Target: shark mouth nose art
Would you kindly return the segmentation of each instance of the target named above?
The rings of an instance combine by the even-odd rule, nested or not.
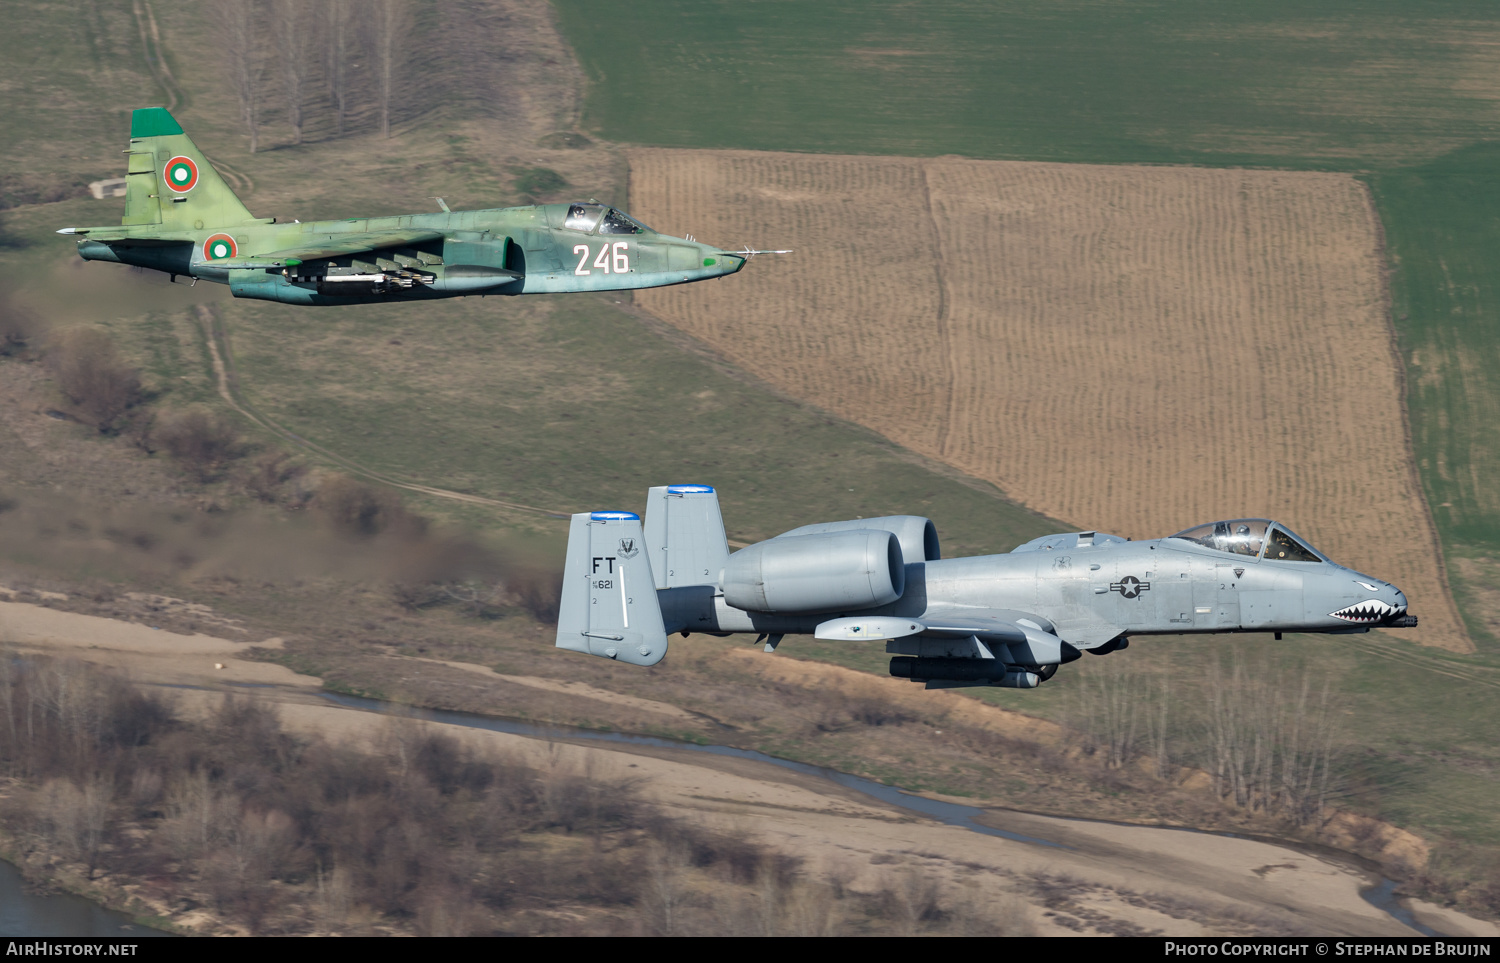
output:
[[[1374,623],[1403,613],[1404,609],[1376,599],[1371,599],[1330,613],[1332,617],[1355,623]]]

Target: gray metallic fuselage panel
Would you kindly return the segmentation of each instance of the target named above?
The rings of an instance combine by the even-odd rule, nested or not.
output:
[[[1081,649],[1097,647],[1121,636],[1220,632],[1359,631],[1361,622],[1333,614],[1373,602],[1404,611],[1407,603],[1403,594],[1390,584],[1325,561],[1278,561],[1221,552],[1178,538],[1018,551],[1008,554],[907,563],[905,593],[896,602],[878,608],[797,616],[760,614],[732,608],[710,587],[669,590],[660,594],[667,631],[811,633],[820,622],[844,616],[894,615],[939,625],[943,620],[1011,620],[1029,615],[1050,622],[1061,639]]]

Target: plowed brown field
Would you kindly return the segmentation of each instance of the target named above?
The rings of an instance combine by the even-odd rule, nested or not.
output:
[[[726,246],[795,247],[796,255],[761,259],[729,281],[639,292],[638,303],[775,386],[921,453],[996,484],[1016,500],[1051,517],[1132,537],[1158,537],[1216,517],[1265,516],[1281,519],[1341,563],[1400,584],[1423,623],[1400,637],[1460,651],[1472,650],[1444,584],[1438,543],[1416,482],[1383,295],[1378,221],[1362,185],[1343,174],[640,149],[630,150],[632,213],[663,232],[692,234]]]

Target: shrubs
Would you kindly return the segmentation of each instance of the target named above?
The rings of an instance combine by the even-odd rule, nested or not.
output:
[[[313,496],[304,483],[308,472],[307,466],[283,451],[270,451],[262,453],[248,464],[241,475],[241,484],[246,493],[260,501],[273,504],[282,504],[288,507],[300,507]]]
[[[83,418],[104,433],[113,431],[124,415],[144,400],[139,371],[124,363],[110,338],[103,332],[89,328],[73,328],[61,332],[54,340],[48,354],[48,361],[60,390]]]
[[[34,344],[44,330],[43,324],[33,315],[13,302],[5,288],[0,288],[0,357],[28,358]]]
[[[248,445],[231,423],[221,415],[198,409],[193,409],[164,416],[152,433],[153,442],[167,452],[199,482],[206,483],[219,479],[231,463],[243,457],[248,451]]]
[[[336,530],[345,535],[367,537],[389,532],[400,534],[420,534],[426,530],[425,520],[407,511],[396,494],[388,489],[375,488],[343,475],[331,474],[320,484],[312,501],[313,508]]]
[[[71,863],[111,887],[122,878],[151,879],[149,888],[175,907],[203,905],[224,923],[258,933],[414,933],[428,935],[526,934],[810,935],[889,930],[892,905],[903,911],[901,932],[952,932],[964,906],[935,884],[895,875],[873,891],[854,893],[843,879],[810,879],[800,860],[765,847],[743,829],[677,820],[641,798],[636,781],[599,773],[567,747],[554,746],[534,763],[480,748],[410,718],[392,717],[368,751],[284,731],[274,707],[229,695],[197,722],[176,718],[159,696],[142,694],[113,674],[81,663],[2,653],[0,659],[0,768],[12,779],[0,801],[0,819],[15,857],[32,864]]]

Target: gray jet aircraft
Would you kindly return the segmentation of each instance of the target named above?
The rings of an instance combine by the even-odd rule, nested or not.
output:
[[[1039,537],[1003,555],[942,559],[934,523],[918,516],[892,516],[807,525],[729,554],[715,489],[705,484],[651,487],[645,519],[629,511],[600,511],[572,515],[556,646],[647,667],[665,657],[668,633],[758,633],[772,652],[786,634],[809,634],[824,640],[885,639],[892,675],[939,688],[978,686],[1033,688],[1085,651],[1100,655],[1126,648],[1131,636],[1249,632],[1359,633],[1375,627],[1413,627],[1403,592],[1385,581],[1336,565],[1279,522],[1249,518],[1206,523],[1163,539],[1137,542],[1093,531]]]

